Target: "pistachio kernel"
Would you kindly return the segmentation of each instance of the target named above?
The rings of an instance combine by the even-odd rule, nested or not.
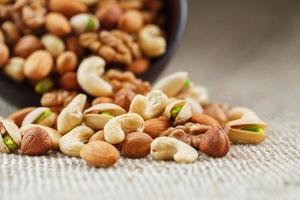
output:
[[[18,147],[18,146],[9,135],[7,132],[6,133],[2,135],[3,141],[4,143],[11,152],[17,149]]]
[[[183,85],[184,89],[188,89],[189,88],[191,84],[189,79],[186,79],[184,82],[184,87]]]
[[[170,114],[171,112],[171,120],[174,121],[178,115],[181,110],[183,106],[181,105],[176,105],[171,109]]]
[[[242,126],[241,130],[250,131],[251,132],[255,132],[260,134],[264,134],[264,129],[261,127],[254,125],[248,125],[243,127]]]
[[[49,110],[45,110],[45,111],[41,113],[37,119],[32,123],[36,124],[39,124],[40,123],[52,114],[53,113]]]
[[[89,31],[93,31],[95,27],[95,23],[93,19],[90,17],[89,16],[88,21],[86,27],[86,31],[91,32]]]
[[[101,112],[100,114],[107,116],[114,117],[114,116],[111,112],[105,111],[107,112]]]
[[[36,84],[35,89],[36,93],[41,94],[43,94],[49,91],[54,85],[54,81],[50,78],[45,78],[47,79],[44,79],[37,83],[37,86]]]

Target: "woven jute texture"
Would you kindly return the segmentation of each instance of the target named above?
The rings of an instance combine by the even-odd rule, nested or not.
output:
[[[257,146],[243,145],[233,146],[225,158],[214,159],[201,154],[198,161],[188,165],[171,162],[162,162],[152,161],[150,157],[137,160],[121,159],[116,166],[108,169],[98,169],[87,166],[84,162],[77,158],[66,157],[59,153],[38,157],[31,157],[15,155],[0,154],[0,200],[19,200],[70,199],[74,200],[107,199],[111,200],[130,199],[270,199],[300,199],[300,91],[299,86],[300,66],[300,34],[299,5],[284,1],[231,1],[212,3],[216,1],[191,1],[190,19],[184,41],[176,56],[170,66],[161,76],[180,70],[188,71],[195,83],[205,85],[210,92],[212,101],[223,102],[228,102],[233,105],[246,106],[256,111],[260,117],[269,124],[267,131],[268,136],[265,142]],[[14,110],[14,106],[0,97],[0,115],[5,115]]]

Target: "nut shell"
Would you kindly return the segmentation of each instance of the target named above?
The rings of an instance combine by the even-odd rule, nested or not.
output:
[[[45,154],[50,150],[52,149],[52,142],[50,137],[47,132],[43,129],[38,127],[34,127],[26,130],[21,134],[23,135],[21,143],[21,155],[37,156]]]
[[[230,143],[229,139],[227,135],[222,128],[216,126],[211,128],[203,135],[199,144],[199,147],[200,151],[208,155],[208,156],[217,157],[222,157],[226,155],[229,151],[230,147]]]
[[[118,161],[120,157],[119,152],[114,146],[106,142],[102,141],[93,141],[84,146],[80,152],[80,157],[88,163],[89,165],[97,167],[108,167],[113,165]]]
[[[121,154],[126,157],[133,158],[141,158],[147,156],[150,152],[150,144],[151,144],[153,140],[148,134],[141,132],[133,132],[125,136],[122,146]]]

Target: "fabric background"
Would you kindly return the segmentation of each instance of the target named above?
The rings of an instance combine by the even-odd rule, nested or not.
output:
[[[258,1],[201,1],[195,0],[190,2],[190,12],[189,21],[185,37],[181,46],[173,60],[161,76],[180,70],[187,70],[195,83],[205,85],[210,92],[212,101],[221,102],[228,102],[234,105],[248,106],[257,112],[261,118],[269,124],[267,133],[268,137],[263,144],[256,146],[240,145],[232,147],[228,157],[217,159],[210,158],[202,154],[197,162],[187,165],[170,162],[154,162],[149,158],[137,160],[121,159],[116,166],[108,169],[97,169],[89,167],[80,159],[63,156],[59,153],[40,157],[30,157],[14,155],[0,154],[0,199],[4,200],[27,199],[33,200],[48,199],[119,199],[282,199],[299,199],[300,193],[300,120],[300,91],[299,87],[300,63],[300,18],[298,1]],[[0,115],[6,115],[17,108],[0,96]]]

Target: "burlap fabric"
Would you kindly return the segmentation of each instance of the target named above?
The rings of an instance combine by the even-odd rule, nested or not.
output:
[[[263,144],[256,146],[241,145],[232,147],[228,156],[220,159],[215,159],[202,155],[196,163],[188,165],[181,165],[170,162],[154,162],[150,158],[137,160],[123,159],[113,168],[105,169],[97,169],[86,166],[84,162],[79,159],[64,156],[59,153],[46,156],[32,158],[15,155],[0,154],[0,200],[28,199],[32,200],[51,199],[71,199],[75,200],[104,199],[259,199],[300,199],[300,91],[299,87],[300,65],[300,26],[299,3],[295,1],[227,1],[223,3],[196,1],[191,1],[190,19],[184,41],[177,55],[164,74],[168,74],[176,70],[187,70],[195,82],[207,86],[212,96],[212,100],[220,102],[226,101],[234,105],[248,106],[254,110],[269,124],[267,140]],[[3,115],[15,110],[13,106],[1,99],[0,110]]]

